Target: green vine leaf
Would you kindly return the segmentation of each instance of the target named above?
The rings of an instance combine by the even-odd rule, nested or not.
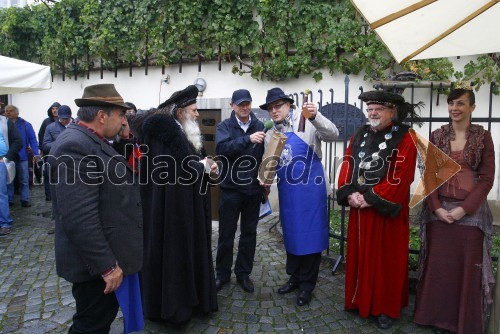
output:
[[[326,70],[331,75],[338,73],[361,75],[367,80],[383,80],[402,69],[414,71],[423,80],[470,80],[477,89],[492,82],[500,82],[499,54],[481,55],[461,68],[454,68],[449,59],[435,59],[412,61],[400,66],[366,23],[348,0],[327,1],[313,0],[223,0],[177,1],[174,7],[169,0],[59,0],[37,0],[35,5],[21,8],[0,9],[0,51],[3,55],[50,65],[53,71],[79,75],[102,62],[104,68],[112,70],[121,66],[170,65],[179,62],[218,61],[231,63],[231,74],[249,75],[256,80],[283,81],[310,74],[317,81],[321,81]],[[494,94],[499,94],[499,85],[493,85]]]

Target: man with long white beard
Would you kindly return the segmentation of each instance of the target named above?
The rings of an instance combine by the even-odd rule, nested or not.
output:
[[[205,158],[199,126],[196,120],[198,116],[196,101],[198,90],[195,86],[189,86],[183,90],[176,92],[156,110],[131,121],[132,130],[138,137],[144,152],[140,165],[141,188],[144,228],[144,263],[142,273],[142,287],[144,316],[152,320],[181,324],[186,322],[196,313],[206,314],[217,311],[217,299],[211,249],[211,227],[210,194],[207,190],[208,176],[205,172]]]

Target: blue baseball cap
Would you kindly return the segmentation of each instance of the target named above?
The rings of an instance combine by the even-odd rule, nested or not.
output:
[[[61,105],[58,109],[58,118],[60,119],[64,119],[71,118],[72,116],[72,112],[69,106],[65,105]]]
[[[252,102],[252,98],[249,91],[245,89],[240,89],[233,92],[231,100],[234,104],[238,105],[244,102]]]

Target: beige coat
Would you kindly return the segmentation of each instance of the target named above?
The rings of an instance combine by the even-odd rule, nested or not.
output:
[[[290,110],[292,115],[290,124],[285,128],[280,130],[280,132],[284,133],[293,131],[295,134],[311,147],[320,159],[322,158],[321,142],[332,142],[339,137],[339,131],[335,125],[318,111],[314,121],[306,120],[305,128],[305,132],[298,132],[298,127],[301,113],[300,110]],[[265,143],[266,147],[276,128],[274,128],[266,133]],[[331,194],[332,190],[327,179],[326,186],[327,184],[327,194]]]

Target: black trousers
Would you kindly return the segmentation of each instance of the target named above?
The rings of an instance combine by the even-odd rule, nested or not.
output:
[[[115,320],[119,307],[118,302],[114,293],[104,294],[105,284],[104,279],[98,279],[81,283],[73,283],[72,292],[76,302],[76,312],[73,317],[73,323],[68,333],[82,333],[105,334],[109,333],[111,324]]]
[[[50,198],[51,199],[50,177],[48,160],[47,157],[44,156],[43,158],[44,164],[42,165],[43,171],[44,186],[45,194],[46,198]]]
[[[317,281],[321,259],[321,253],[316,253],[304,255],[295,255],[287,252],[286,270],[287,274],[291,275],[289,281],[293,283],[299,284],[300,290],[311,292],[314,290]]]
[[[237,279],[246,279],[251,273],[253,266],[256,244],[257,225],[259,219],[260,203],[262,198],[261,194],[249,196],[235,191],[226,190],[222,190],[219,199],[219,235],[216,259],[216,275],[223,280],[229,280],[231,275],[231,270],[233,259],[233,252],[234,242],[238,219],[241,213],[240,232],[238,251],[234,269],[235,274]]]

